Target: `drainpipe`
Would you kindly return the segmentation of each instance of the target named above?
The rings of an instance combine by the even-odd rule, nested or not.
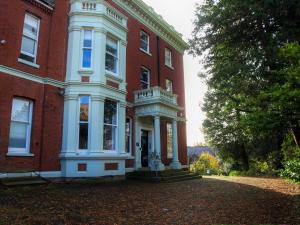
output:
[[[160,67],[160,38],[161,37],[157,36],[157,76],[158,84],[159,88],[161,86],[160,81],[160,72],[161,74]]]

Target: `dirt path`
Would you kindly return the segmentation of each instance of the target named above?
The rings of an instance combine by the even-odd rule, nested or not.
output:
[[[23,224],[33,225],[52,224],[119,224],[138,225],[147,224],[151,225],[158,224],[274,224],[300,224],[299,186],[288,183],[280,179],[211,177],[178,183],[162,184],[148,184],[137,182],[127,182],[115,184],[82,183],[52,184],[47,186],[4,189],[0,186],[0,225]]]

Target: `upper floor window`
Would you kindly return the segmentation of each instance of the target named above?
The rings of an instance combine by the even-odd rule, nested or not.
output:
[[[149,35],[143,31],[140,31],[140,49],[148,53],[150,52],[149,39]]]
[[[169,158],[173,158],[173,147],[172,142],[173,144],[172,138],[173,140],[172,124],[171,123],[167,123],[167,157]]]
[[[172,67],[172,53],[170,49],[166,48],[165,49],[165,65],[170,66],[168,67]]]
[[[144,67],[142,67],[141,70],[140,79],[141,85],[141,89],[149,89],[150,87],[150,71]]]
[[[92,64],[92,30],[84,30],[83,39],[83,45],[82,64],[82,68],[91,68]]]
[[[118,124],[117,117],[117,102],[115,101],[110,100],[106,99],[104,105],[104,125],[103,146],[104,150],[108,150],[115,151],[117,150],[117,128]]]
[[[105,66],[106,70],[115,74],[119,73],[118,72],[118,42],[115,40],[109,37],[107,37],[106,48],[106,53]]]
[[[172,93],[173,91],[173,84],[171,80],[167,79],[166,80],[166,89],[167,91]]]
[[[21,58],[27,61],[34,63],[36,62],[38,43],[39,29],[40,21],[39,19],[29,14],[25,14],[24,25],[23,30],[22,41],[20,58]]]
[[[88,96],[80,96],[79,101],[80,99],[80,106],[79,125],[79,144],[78,148],[81,150],[86,150],[88,149],[89,131],[89,113],[90,97]]]
[[[13,101],[12,105],[11,118],[10,130],[9,141],[9,147],[8,151],[11,153],[29,153],[30,144],[31,136],[32,114],[33,102],[29,100],[20,98],[14,98]]]
[[[125,129],[126,139],[126,153],[131,153],[132,145],[132,122],[131,118],[126,118],[126,125]]]

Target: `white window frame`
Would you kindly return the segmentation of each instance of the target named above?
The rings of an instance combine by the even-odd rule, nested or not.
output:
[[[169,93],[173,93],[173,81],[169,79],[166,79],[166,91],[171,92]],[[170,88],[172,89],[168,90],[168,84],[171,84]]]
[[[129,119],[129,136],[128,137],[126,132],[125,130],[125,138],[129,137],[129,152],[125,152],[129,155],[133,154],[132,153],[132,126],[133,128],[132,123],[132,118],[128,117],[126,117],[126,122],[127,124],[127,119]],[[127,145],[125,148],[126,150]],[[126,145],[126,140],[125,142]]]
[[[110,36],[108,36],[106,37],[105,54],[105,67],[106,73],[110,74],[114,76],[119,76],[119,63],[120,65],[119,61],[120,57],[119,56],[120,52],[119,54],[120,47],[119,49],[119,41],[116,39]],[[106,69],[106,55],[108,54],[116,59],[116,72],[111,71]],[[117,54],[115,55],[111,54],[107,49],[106,47],[108,39],[109,40],[113,41],[111,42],[116,42],[117,46]]]
[[[173,138],[174,138],[173,136],[172,123],[167,122],[166,126],[167,130],[166,128],[167,132],[167,157],[168,159],[172,159],[173,157]],[[169,129],[171,132],[171,140],[170,147],[168,141],[169,137]],[[170,149],[172,151],[169,151],[169,147]]]
[[[26,143],[26,147],[24,148],[14,148],[8,147],[8,153],[17,154],[29,154],[30,152],[31,136],[32,126],[33,108],[33,101],[25,98],[18,97],[14,97],[12,102],[11,113],[11,123],[14,122],[26,124],[28,124],[27,129]],[[20,100],[29,102],[29,121],[21,121],[13,120],[12,117],[13,103],[14,99],[18,99]],[[9,138],[10,140],[10,135]]]
[[[78,123],[77,121],[78,127],[77,144],[77,148],[78,152],[85,153],[89,150],[90,144],[90,139],[91,135],[90,131],[91,127],[90,125],[91,111],[91,96],[89,95],[79,95],[78,100],[79,105],[78,108]],[[80,124],[88,124],[88,140],[87,149],[80,149],[79,145],[80,143]],[[84,96],[89,98],[88,116],[88,121],[81,121],[80,118],[80,111],[81,101],[81,97],[85,97]]]
[[[172,63],[172,52],[169,48],[165,48],[165,65],[171,68],[173,68]],[[166,60],[169,58],[171,60]]]
[[[148,50],[143,49],[140,43],[140,50],[148,54],[150,54],[150,37],[147,33],[142,30],[140,32],[140,42],[145,42],[143,43],[147,44],[147,49]],[[147,37],[147,43],[143,40],[142,38],[142,34],[146,35]]]
[[[87,28],[89,27],[82,29],[82,37],[81,46],[82,50],[81,53],[81,62],[80,69],[83,70],[92,70],[93,66],[93,48],[94,34],[94,30],[91,28]],[[90,49],[91,51],[91,60],[90,67],[83,67],[84,49]],[[91,41],[91,47],[84,47],[85,36],[85,32],[87,31],[91,31],[91,36],[92,34]]]
[[[22,51],[23,40],[22,42],[21,40],[21,54],[23,54],[33,58],[34,59],[33,62],[27,60],[20,57],[22,60],[27,61],[31,63],[36,63],[37,59],[38,42],[39,38],[40,23],[40,19],[33,15],[29,13],[25,13],[24,21],[23,26],[22,38],[24,36],[31,39],[35,41],[35,45],[34,54],[33,54],[26,52]],[[37,33],[35,38],[33,35],[27,34],[24,32],[24,28],[26,20],[27,17],[31,17],[33,19],[37,21]]]
[[[104,132],[103,135],[103,151],[105,151],[107,153],[117,153],[118,148],[119,144],[118,137],[119,137],[118,133],[119,119],[119,102],[113,99],[104,99],[107,100],[112,101],[116,103],[116,110],[117,108],[116,117],[116,125],[112,124],[105,123],[105,118],[104,120],[105,112],[103,115],[103,133],[105,129],[105,126],[109,126],[114,127],[116,128],[115,139],[116,143],[115,144],[115,149],[111,150],[104,149]],[[105,110],[105,100],[104,102],[104,112]]]
[[[146,84],[147,84],[147,89],[150,89],[151,83],[150,78],[150,74],[151,74],[149,69],[143,66],[142,65],[140,72],[140,84],[143,84],[141,83]],[[147,83],[145,82],[141,79],[142,71],[143,70],[147,71],[148,77],[148,82]]]

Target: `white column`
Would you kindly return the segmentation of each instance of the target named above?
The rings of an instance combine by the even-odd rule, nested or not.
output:
[[[122,41],[119,42],[119,66],[120,78],[123,80],[121,84],[120,85],[120,89],[122,90],[126,90],[126,50],[127,42],[122,40]]]
[[[160,160],[158,170],[163,170],[165,169],[164,166],[161,161],[161,143],[160,126],[160,118],[159,116],[155,116],[154,119],[154,126],[155,132],[154,130],[155,136],[155,153],[159,156]]]
[[[82,51],[80,47],[81,46],[80,41],[81,43],[81,28],[77,26],[73,26],[69,28],[68,49],[67,60],[66,77],[66,81],[78,81],[80,80],[80,76],[78,74],[78,70],[80,67],[81,51]]]
[[[125,145],[125,135],[126,117],[126,103],[122,102],[120,104],[119,102],[118,119],[118,153],[121,154],[126,154]]]
[[[134,124],[136,125],[134,126],[135,132],[135,141],[134,145],[135,151],[135,168],[136,170],[142,168],[141,161],[141,144],[140,140],[141,138],[140,129],[139,118],[137,115],[135,118]]]
[[[94,33],[94,37],[93,56],[93,64],[94,74],[91,78],[92,83],[93,82],[97,82],[106,83],[105,70],[105,61],[106,43],[106,39],[107,31],[102,28],[95,28]]]
[[[177,123],[176,119],[173,119],[172,124],[172,139],[173,155],[173,159],[171,165],[170,165],[172,169],[181,169],[181,163],[179,162],[178,155],[178,140],[177,127]]]
[[[90,150],[90,154],[98,154],[102,152],[103,152],[103,133],[104,105],[104,98],[105,97],[92,95],[91,98],[91,112],[90,127],[91,125],[90,132],[90,141],[91,145]]]
[[[62,154],[66,155],[67,154],[72,153],[70,154],[75,154],[75,153],[78,148],[77,144],[78,142],[78,133],[75,131],[79,130],[77,128],[79,119],[78,116],[78,96],[74,95],[68,95],[65,97],[64,110],[64,114],[63,133],[63,137]]]

